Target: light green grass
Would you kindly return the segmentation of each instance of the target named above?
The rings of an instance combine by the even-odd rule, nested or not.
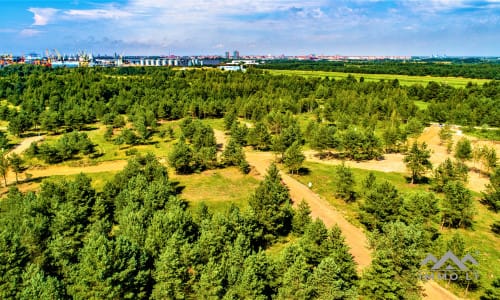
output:
[[[213,129],[220,130],[224,131],[224,119],[220,118],[221,119],[201,119],[202,123],[203,123],[212,127]]]
[[[243,175],[235,166],[230,168],[211,170],[205,171],[199,174],[183,175],[179,175],[173,174],[170,176],[172,181],[177,182],[180,187],[184,187],[182,191],[181,196],[189,202],[191,208],[196,208],[198,203],[205,202],[211,211],[222,211],[227,209],[232,203],[242,208],[247,206],[249,197],[258,186],[259,181],[250,175]]]
[[[348,203],[335,197],[335,181],[334,176],[336,167],[337,166],[311,162],[307,162],[302,166],[310,170],[309,174],[299,176],[295,175],[294,177],[302,183],[307,185],[309,181],[313,184],[312,189],[314,192],[320,195],[345,215],[349,221],[358,226],[361,226],[358,219],[359,211],[359,207],[358,202]],[[357,184],[357,191],[359,195],[363,192],[360,188],[361,183],[371,171],[374,173],[378,181],[382,181],[386,180],[393,184],[400,192],[404,193],[404,192],[428,190],[428,185],[413,185],[409,184],[403,175],[399,173],[391,172],[387,173],[378,171],[373,171],[361,169],[351,168]]]
[[[417,84],[425,85],[432,81],[449,85],[455,87],[465,87],[470,82],[478,84],[482,84],[491,81],[486,79],[475,79],[456,77],[443,77],[421,76],[398,75],[388,74],[360,74],[356,73],[352,74],[358,81],[361,76],[366,81],[370,81],[391,80],[398,79],[400,84],[407,86]],[[308,77],[322,77],[320,78],[328,77],[331,79],[345,79],[350,73],[319,71],[289,70],[265,70],[272,74],[277,75],[296,75]]]
[[[490,227],[493,222],[499,218],[497,214],[489,210],[479,203],[480,194],[473,192],[475,200],[474,204],[476,213],[474,217],[474,222],[472,228],[466,229],[445,229],[440,231],[445,240],[449,240],[454,233],[458,233],[465,239],[466,249],[473,249],[479,251],[478,257],[482,288],[474,292],[469,291],[467,298],[478,299],[485,287],[489,287],[492,281],[496,277],[500,277],[500,269],[496,267],[500,261],[500,237],[491,232]],[[335,166],[318,163],[306,162],[304,165],[311,172],[307,175],[293,176],[298,180],[304,184],[311,182],[313,183],[312,190],[317,193],[339,210],[356,226],[362,226],[357,218],[360,211],[358,202],[364,201],[360,198],[357,202],[348,204],[341,200],[334,197],[335,189],[334,175],[335,173]],[[393,184],[402,194],[414,191],[428,191],[430,186],[425,184],[413,185],[408,183],[403,174],[395,173],[389,173],[351,168],[357,184],[358,193],[361,182],[370,172],[374,173],[378,181],[386,180]],[[465,297],[464,289],[454,285],[449,288],[462,297]]]
[[[414,101],[413,101],[416,106],[421,110],[424,110],[428,108],[429,104],[430,103],[422,101],[416,100]]]

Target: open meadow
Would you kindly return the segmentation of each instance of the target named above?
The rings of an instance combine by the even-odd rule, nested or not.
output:
[[[376,74],[348,73],[336,72],[320,71],[298,70],[267,70],[265,71],[275,75],[294,75],[308,77],[315,77],[335,79],[344,79],[351,75],[359,81],[361,77],[365,81],[369,82],[385,80],[386,81],[392,81],[397,78],[400,85],[409,86],[417,84],[425,85],[432,81],[452,86],[458,88],[467,86],[469,83],[481,85],[492,80],[484,79],[476,79],[456,77],[419,76],[384,74]]]

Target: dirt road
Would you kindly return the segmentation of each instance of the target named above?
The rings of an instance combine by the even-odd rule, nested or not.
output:
[[[304,185],[288,175],[282,172],[281,175],[285,183],[289,188],[291,197],[296,205],[303,199],[310,205],[312,217],[321,219],[328,228],[335,224],[340,227],[356,263],[358,264],[358,271],[360,271],[371,263],[371,252],[368,248],[366,236],[362,230],[348,222],[344,216],[325,200]],[[127,163],[125,160],[118,160],[105,162],[92,166],[75,167],[63,166],[51,166],[44,169],[32,169],[28,171],[34,178],[43,177],[53,175],[70,175],[77,174],[81,172],[90,173],[109,171],[118,171],[123,169]],[[253,152],[247,151],[246,154],[248,161],[260,175],[255,175],[262,178],[274,158],[273,154],[262,152]],[[425,299],[458,299],[458,298],[434,282],[428,282],[424,284],[425,295]],[[25,140],[17,147],[13,151],[19,153],[27,149],[32,142],[44,137],[34,137]],[[226,142],[226,135],[221,131],[215,130],[217,141],[220,146],[222,150]],[[383,168],[383,163],[373,162],[372,167]],[[9,178],[13,178],[14,174],[9,174]]]
[[[9,153],[9,154],[13,153],[20,154],[29,148],[29,147],[33,142],[37,142],[43,140],[44,138],[44,136],[32,136],[34,137],[29,137],[25,139],[18,145],[13,148]]]
[[[334,223],[340,227],[352,254],[358,266],[358,272],[371,264],[371,252],[368,248],[368,244],[366,236],[362,230],[348,222],[344,216],[325,200],[304,185],[285,173],[281,172],[283,180],[289,189],[291,197],[295,205],[303,199],[310,205],[312,217],[321,219],[327,227],[331,227]],[[259,174],[258,177],[262,178],[267,169],[274,159],[274,154],[266,152],[254,152],[246,151],[246,157],[250,165],[254,167]],[[433,281],[429,281],[423,284],[424,292],[424,299],[435,300],[441,299],[444,300],[457,300],[459,298]],[[226,141],[226,137],[222,131],[216,131],[217,142],[224,145]],[[378,167],[382,168],[384,164],[379,164]]]

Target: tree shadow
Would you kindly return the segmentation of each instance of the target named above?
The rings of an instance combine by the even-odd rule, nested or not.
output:
[[[430,184],[431,182],[431,178],[424,176],[418,179],[415,179],[413,182],[413,184]],[[411,184],[412,182],[412,177],[410,176],[404,176],[405,179],[407,184]]]
[[[297,172],[297,174],[301,176],[305,175],[309,175],[311,172],[311,170],[309,168],[305,167],[300,167]]]
[[[184,185],[180,185],[180,182],[178,181],[170,181],[170,183],[171,183],[175,193],[177,195],[181,194],[185,188],[185,186]]]

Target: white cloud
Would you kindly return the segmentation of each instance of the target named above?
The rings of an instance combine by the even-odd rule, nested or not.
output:
[[[132,14],[126,11],[121,10],[113,8],[109,9],[99,9],[77,10],[73,9],[69,10],[63,12],[64,16],[63,19],[81,19],[87,20],[110,19],[115,19],[124,18],[132,16]]]
[[[28,37],[32,37],[37,35],[41,33],[41,31],[39,30],[27,28],[28,29],[24,29],[20,31],[21,36]]]
[[[59,10],[58,9],[50,8],[29,8],[28,11],[32,12],[34,15],[34,23],[31,25],[39,26],[43,26],[48,24],[52,22],[54,17]]]

